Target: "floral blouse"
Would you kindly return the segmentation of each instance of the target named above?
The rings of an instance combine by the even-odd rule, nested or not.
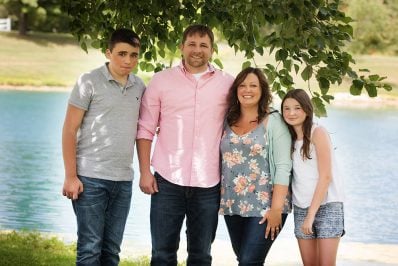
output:
[[[221,200],[219,213],[222,215],[239,215],[243,217],[262,217],[271,205],[273,187],[267,155],[268,148],[269,144],[266,140],[266,128],[262,122],[257,127],[250,132],[240,136],[234,133],[228,125],[225,128],[221,141],[220,147],[222,160],[221,171],[222,176],[221,185]]]

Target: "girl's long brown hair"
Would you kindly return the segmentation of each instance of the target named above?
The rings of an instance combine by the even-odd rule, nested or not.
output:
[[[238,87],[246,78],[248,74],[253,73],[258,77],[261,92],[261,96],[259,100],[258,107],[258,124],[264,118],[270,105],[272,101],[272,96],[269,87],[268,83],[264,74],[259,68],[248,67],[244,69],[238,74],[230,88],[227,98],[227,102],[228,106],[226,116],[226,120],[229,126],[234,125],[238,120],[241,114],[240,106],[237,94]]]
[[[283,114],[283,107],[285,100],[291,98],[296,100],[300,105],[303,110],[307,115],[305,119],[302,127],[303,133],[303,145],[300,151],[303,159],[311,159],[310,154],[311,132],[312,127],[313,123],[313,107],[310,99],[308,95],[304,90],[300,89],[295,89],[288,91],[282,101],[281,106],[281,110]],[[291,135],[292,139],[292,143],[291,152],[294,153],[294,144],[297,139],[297,135],[294,129],[291,125],[287,124],[285,120]]]

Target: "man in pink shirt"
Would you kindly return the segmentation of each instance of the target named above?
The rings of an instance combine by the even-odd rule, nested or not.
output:
[[[140,169],[140,187],[143,192],[151,195],[151,211],[150,215],[152,243],[152,252],[151,265],[177,265],[177,252],[179,245],[181,227],[186,216],[187,248],[188,252],[187,265],[211,265],[211,244],[214,240],[218,221],[220,169],[219,162],[219,144],[223,127],[223,122],[226,109],[226,96],[233,81],[233,77],[213,67],[209,62],[213,52],[214,35],[208,27],[203,25],[191,25],[184,32],[180,48],[183,56],[180,65],[155,74],[144,93],[140,113],[137,138],[137,146]],[[150,161],[151,145],[157,129],[159,128],[152,161]],[[153,175],[150,168],[151,163],[155,171]]]

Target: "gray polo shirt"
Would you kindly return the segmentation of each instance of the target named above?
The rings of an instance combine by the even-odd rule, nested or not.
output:
[[[132,165],[140,104],[142,95],[145,89],[145,85],[141,79],[130,73],[126,86],[124,88],[113,78],[106,64],[88,73],[81,75],[73,89],[69,101],[70,104],[86,111],[80,128],[78,132],[76,157],[77,161],[77,174],[88,177],[117,181],[131,181],[133,178],[133,170]]]

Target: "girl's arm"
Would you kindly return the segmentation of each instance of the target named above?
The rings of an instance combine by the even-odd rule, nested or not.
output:
[[[319,177],[311,203],[306,217],[302,227],[302,231],[307,234],[312,234],[312,225],[316,214],[327,193],[329,185],[332,179],[332,168],[331,164],[332,160],[331,155],[332,150],[330,138],[325,128],[319,126],[313,131],[312,141],[314,145],[317,158],[318,169]]]

